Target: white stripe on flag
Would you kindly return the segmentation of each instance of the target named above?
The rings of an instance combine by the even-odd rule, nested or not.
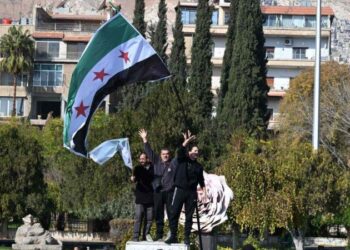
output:
[[[89,157],[97,163],[101,165],[103,164],[114,156],[118,151],[120,152],[123,159],[125,165],[131,169],[132,169],[132,162],[130,148],[128,138],[122,138],[120,139],[114,139],[105,141],[95,148],[89,153]]]

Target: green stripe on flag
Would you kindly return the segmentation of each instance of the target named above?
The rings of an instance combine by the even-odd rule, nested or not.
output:
[[[87,49],[80,60],[75,69],[72,76],[71,85],[69,91],[67,107],[70,108],[73,104],[75,97],[77,91],[80,85],[87,74],[94,66],[98,62],[110,51],[121,44],[139,35],[139,34],[121,15],[117,15],[117,16],[100,28],[94,36]],[[121,35],[120,31],[124,31]]]
[[[70,124],[72,111],[72,107],[78,90],[85,77],[94,66],[96,64],[107,54],[112,50],[121,44],[131,39],[140,35],[129,23],[122,15],[116,15],[110,20],[98,29],[96,33],[90,41],[86,50],[80,59],[72,75],[72,78],[70,83],[65,120],[64,142],[67,146],[69,142],[68,131]]]

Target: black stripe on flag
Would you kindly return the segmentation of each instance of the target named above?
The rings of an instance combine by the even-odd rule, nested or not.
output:
[[[150,57],[142,61],[135,64],[131,67],[123,71],[122,71],[110,78],[108,82],[100,89],[96,93],[93,99],[88,117],[86,119],[85,123],[83,127],[79,129],[73,137],[74,146],[73,150],[78,153],[87,156],[87,151],[85,143],[87,135],[90,122],[93,115],[96,110],[104,98],[109,94],[116,90],[117,88],[127,84],[130,84],[135,82],[156,80],[168,77],[170,74],[168,70],[157,54],[155,54]]]

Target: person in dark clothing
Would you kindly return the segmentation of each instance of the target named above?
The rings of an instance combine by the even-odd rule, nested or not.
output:
[[[171,209],[170,211],[171,201],[172,197],[174,188],[173,184],[175,169],[175,165],[171,162],[170,151],[167,149],[163,148],[160,153],[160,156],[154,153],[147,139],[147,132],[144,128],[139,131],[139,134],[143,141],[144,145],[144,149],[146,154],[154,166],[154,178],[153,182],[154,196],[154,210],[156,225],[156,240],[162,240],[164,231],[164,209],[166,209],[167,216],[170,217]]]
[[[187,144],[194,140],[195,136],[191,136],[190,131],[186,134],[184,134],[184,141],[182,145],[178,150],[175,160],[176,169],[174,177],[174,182],[175,190],[173,194],[172,205],[172,212],[169,218],[169,223],[171,235],[165,242],[165,243],[169,244],[178,242],[177,237],[178,223],[183,204],[185,207],[185,222],[184,243],[189,246],[190,242],[190,235],[193,221],[192,220],[194,211],[197,204],[197,186],[199,184],[204,194],[204,200],[207,197],[204,180],[202,165],[197,162],[198,154],[198,147],[193,145],[187,155],[186,148]]]
[[[133,236],[133,241],[138,241],[140,233],[141,225],[143,220],[142,240],[152,241],[152,236],[151,238],[150,231],[151,227],[153,218],[153,193],[152,182],[154,173],[153,172],[154,170],[148,159],[146,154],[142,153],[139,158],[139,165],[135,167],[133,174],[131,177],[131,181],[136,183],[135,194],[135,220]]]

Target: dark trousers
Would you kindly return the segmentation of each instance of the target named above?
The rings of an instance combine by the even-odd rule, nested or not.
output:
[[[178,223],[180,215],[183,205],[185,206],[185,238],[189,238],[190,235],[193,222],[192,220],[193,214],[194,213],[197,201],[197,192],[194,190],[186,190],[176,187],[173,195],[172,204],[171,208],[172,208],[171,216],[169,219],[169,223],[171,234],[172,237],[177,238],[178,227]]]
[[[141,225],[143,221],[143,230],[142,240],[145,240],[147,234],[149,234],[151,228],[153,216],[153,204],[135,204],[135,220],[133,236],[133,240],[138,240],[140,233]]]
[[[154,193],[154,209],[156,225],[156,237],[159,239],[163,237],[164,229],[164,212],[166,209],[166,212],[169,219],[171,212],[170,208],[173,194],[173,191],[160,191]]]

